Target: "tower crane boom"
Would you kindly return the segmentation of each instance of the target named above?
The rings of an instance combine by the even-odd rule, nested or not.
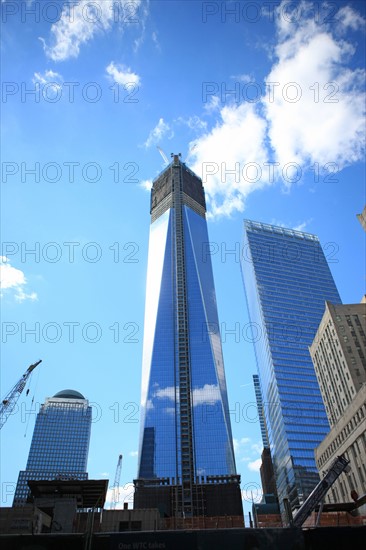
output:
[[[166,155],[162,149],[158,146],[157,147],[157,148],[163,159],[166,165],[170,164],[169,163],[169,161]]]
[[[115,509],[115,508],[119,501],[119,489],[120,481],[122,466],[122,460],[123,456],[124,455],[120,454],[118,460],[113,487],[112,488],[112,496],[111,509]]]
[[[26,371],[4,398],[1,403],[0,410],[0,429],[2,428],[13,411],[22,391],[23,391],[29,377],[33,371],[43,360],[39,360],[35,363],[30,365]]]
[[[348,460],[341,455],[336,457],[325,476],[318,484],[306,500],[299,509],[292,523],[292,526],[297,527],[301,527],[307,518],[325,496],[328,491],[338,478],[343,471],[349,471],[350,469]]]

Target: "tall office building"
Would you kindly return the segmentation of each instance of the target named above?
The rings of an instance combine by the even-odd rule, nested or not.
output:
[[[366,328],[365,324],[366,314],[366,307],[365,303],[336,305],[326,301],[325,311],[310,350],[328,418],[331,428],[341,418],[361,387],[366,381]]]
[[[366,493],[366,329],[366,305],[363,298],[363,303],[336,305],[327,302],[324,314],[310,350],[331,430],[314,452],[319,472],[327,471],[336,455],[342,455],[350,461],[350,471],[337,479],[327,496],[328,502],[337,502],[352,501],[352,490],[360,496]]]
[[[13,506],[20,506],[25,504],[30,493],[27,480],[75,479],[82,480],[89,479],[86,471],[91,430],[92,411],[86,399],[79,392],[72,390],[64,390],[45,400],[37,416],[27,463],[26,470],[20,471],[14,498]]]
[[[151,217],[145,313],[142,383],[142,404],[138,478],[135,482],[135,508],[157,507],[168,517],[212,516],[229,514],[241,515],[240,478],[236,472],[223,359],[205,213],[205,198],[201,180],[181,161],[178,155],[174,155],[172,163],[154,180],[151,195]]]
[[[244,241],[241,262],[250,319],[262,336],[254,343],[264,410],[265,421],[273,463],[279,501],[282,507],[284,497],[288,498],[293,508],[304,501],[319,480],[314,457],[314,450],[330,429],[308,347],[312,342],[324,310],[325,299],[340,304],[340,298],[325,257],[317,237],[306,233],[246,220],[244,224]]]

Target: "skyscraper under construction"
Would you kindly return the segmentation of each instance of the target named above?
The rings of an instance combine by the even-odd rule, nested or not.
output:
[[[211,260],[209,255],[205,197],[201,180],[181,161],[179,155],[173,155],[172,161],[153,183],[151,194],[151,222],[147,279],[143,354],[141,427],[138,478],[135,482],[135,508],[157,507],[167,517],[242,515],[240,479],[236,472],[223,359]]]

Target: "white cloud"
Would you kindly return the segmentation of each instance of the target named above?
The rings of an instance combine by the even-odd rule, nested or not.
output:
[[[51,45],[46,44],[44,39],[40,38],[43,44],[46,55],[54,61],[63,61],[70,58],[75,58],[79,56],[81,46],[94,38],[97,33],[108,31],[116,20],[124,24],[134,23],[138,21],[138,12],[133,19],[130,8],[126,6],[132,3],[128,0],[98,0],[91,2],[88,0],[80,0],[76,3],[65,3],[60,19],[51,26]],[[138,9],[142,0],[134,0],[133,5],[134,10]]]
[[[221,397],[220,391],[218,386],[216,385],[205,384],[202,388],[194,388],[192,392],[193,406],[197,406],[205,404],[212,405],[215,403],[220,401]]]
[[[240,439],[234,438],[233,437],[233,441],[234,451],[239,453],[241,451],[243,446],[248,444],[252,440],[248,437],[244,437]]]
[[[290,228],[296,231],[301,231],[303,232],[313,220],[314,219],[310,218],[307,220],[305,220],[294,225],[290,222],[284,222],[280,220],[273,218],[272,218],[270,222],[271,224],[279,227]]]
[[[58,73],[51,70],[46,70],[43,74],[39,72],[35,72],[34,75],[33,80],[32,78],[33,83],[38,83],[42,85],[44,85],[52,83],[55,87],[59,88],[63,81],[63,80],[62,76]]]
[[[177,122],[183,124],[187,126],[191,129],[197,131],[202,131],[206,130],[207,126],[207,122],[203,120],[199,117],[195,115],[187,118],[182,117],[178,117],[175,122]]]
[[[9,259],[3,256],[0,256],[0,286],[2,290],[11,292],[17,302],[22,302],[26,300],[34,301],[38,299],[36,292],[27,293],[25,289],[27,282],[24,272],[11,266]]]
[[[299,223],[292,228],[297,231],[301,231],[303,232],[313,220],[312,218],[309,219]]]
[[[146,180],[142,180],[139,184],[139,186],[143,188],[145,190],[149,192],[151,191],[152,185],[152,180],[150,179]]]
[[[174,137],[174,133],[171,128],[169,124],[165,122],[163,118],[160,118],[157,124],[150,132],[145,144],[144,144],[146,148],[150,147],[155,144],[159,143],[163,137],[164,137],[168,134],[168,139],[172,139]]]
[[[120,64],[116,64],[112,61],[106,68],[107,73],[113,80],[115,82],[122,85],[133,84],[139,86],[141,81],[140,76],[133,72],[131,70],[129,67]]]
[[[248,463],[248,468],[250,471],[254,471],[259,472],[260,467],[262,463],[261,458],[259,458],[253,461]]]
[[[351,28],[352,30],[365,29],[365,20],[360,14],[356,12],[349,6],[342,6],[337,12],[335,16],[339,23],[340,30]]]
[[[192,396],[193,406],[198,406],[204,404],[212,405],[220,401],[221,397],[219,387],[216,385],[205,384],[202,388],[194,388],[192,391]],[[156,390],[154,394],[154,398],[163,399],[168,399],[173,402],[179,401],[179,387],[175,388],[174,386],[171,386]],[[174,412],[167,409],[166,412]]]
[[[14,296],[16,301],[21,303],[22,302],[26,300],[29,300],[34,301],[38,300],[38,296],[36,292],[26,293],[22,287],[18,288]]]
[[[208,101],[204,103],[204,110],[209,114],[215,113],[215,112],[219,111],[220,107],[220,99],[218,96],[214,95],[210,95],[209,99]]]
[[[24,285],[26,282],[24,274],[21,270],[15,268],[10,265],[8,258],[1,256],[0,259],[1,263],[0,265],[1,281],[1,285],[2,289],[6,289]]]
[[[178,392],[180,388],[176,387],[178,388],[173,387],[166,387],[162,389],[158,389],[153,396],[162,399],[166,398],[175,401],[176,392]]]
[[[365,95],[363,91],[364,70],[347,68],[346,64],[354,53],[354,48],[349,42],[339,39],[331,29],[316,23],[313,16],[306,19],[306,15],[310,10],[310,4],[302,2],[303,18],[290,18],[278,17],[277,26],[279,40],[275,49],[276,61],[266,79],[267,86],[271,85],[272,94],[267,93],[263,101],[265,112],[269,127],[269,136],[277,161],[283,166],[290,162],[296,162],[301,168],[317,162],[322,167],[328,163],[335,163],[338,170],[351,163],[361,159],[363,152]],[[359,17],[349,7],[343,25],[358,24]]]
[[[254,502],[257,503],[261,502],[263,496],[263,492],[262,489],[258,483],[254,482],[248,482],[250,483],[246,483],[246,488],[241,491],[242,496],[242,500],[245,502],[250,503]]]
[[[243,437],[239,439],[233,439],[235,455],[238,462],[245,463],[249,470],[255,472],[259,471],[262,462],[260,456],[263,450],[263,445],[262,441],[252,442],[251,438],[247,437]]]
[[[140,46],[144,43],[145,39],[146,29],[146,21],[149,11],[149,0],[144,1],[146,2],[139,2],[138,9],[138,18],[142,28],[142,31],[139,37],[135,39],[133,48],[135,53],[139,50]],[[131,4],[131,0],[124,0],[128,3]],[[136,10],[136,6],[133,6],[132,10]],[[131,10],[131,5],[130,8]]]
[[[138,456],[138,451],[130,451],[129,454],[129,456],[134,457]]]
[[[259,454],[261,454],[263,450],[263,443],[261,442],[259,443],[255,443],[251,445],[251,449],[255,452]]]
[[[210,96],[204,107],[205,113],[216,117],[216,123],[209,131],[205,131],[192,143],[188,161],[194,171],[201,175],[207,195],[208,210],[210,217],[229,216],[236,211],[244,211],[247,195],[267,185],[282,182],[288,191],[295,182],[301,180],[305,172],[317,163],[321,175],[329,175],[363,158],[365,138],[364,114],[365,110],[364,69],[349,68],[349,62],[355,51],[354,46],[343,37],[347,29],[357,30],[365,26],[365,20],[348,5],[338,9],[336,25],[315,20],[313,4],[302,1],[295,5],[301,17],[291,17],[292,4],[284,1],[276,11],[277,44],[274,49],[274,63],[265,79],[266,91],[257,103],[226,104],[222,107],[219,96]],[[251,79],[249,74],[241,74],[236,77],[244,85]],[[249,165],[253,166],[252,172],[245,169]],[[272,162],[279,162],[278,169]],[[234,170],[234,174],[229,174],[228,170]]]
[[[115,507],[115,509],[123,509],[125,503],[128,503],[128,507],[132,510],[133,506],[134,486],[132,482],[128,482],[122,486],[119,486],[117,490],[117,498],[118,502]],[[114,491],[112,487],[110,487],[107,492],[106,499],[106,503],[105,508],[110,508],[114,495]]]
[[[161,47],[158,38],[158,33],[154,31],[151,36],[153,42],[155,46],[158,51],[161,51]]]
[[[259,172],[256,172],[255,165],[261,170],[267,160],[267,153],[265,145],[266,129],[266,122],[257,114],[255,104],[247,103],[239,105],[225,106],[220,110],[220,119],[213,129],[196,140],[190,154],[190,163],[194,171],[202,177],[205,190],[208,196],[211,215],[215,216],[224,215],[230,215],[234,210],[243,211],[245,199],[250,192],[263,186],[266,182]],[[249,167],[248,163],[256,163]],[[232,170],[236,173],[228,173]]]
[[[25,0],[27,6],[31,6],[32,4],[32,2],[33,4],[35,0]],[[1,3],[4,3],[9,0],[1,0]]]
[[[243,74],[235,75],[231,76],[231,77],[233,80],[245,83],[248,83],[254,81],[254,79],[251,75],[244,73]]]

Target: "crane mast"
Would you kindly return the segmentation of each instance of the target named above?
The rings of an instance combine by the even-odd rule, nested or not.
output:
[[[41,359],[35,363],[30,365],[26,371],[4,398],[1,403],[0,412],[0,429],[2,428],[13,411],[18,400],[26,384],[28,379],[32,372],[42,361]]]
[[[114,483],[112,489],[112,500],[111,504],[110,509],[115,509],[116,505],[118,504],[119,498],[119,489],[120,481],[122,466],[122,460],[123,456],[124,455],[120,454],[118,459],[115,476]]]

